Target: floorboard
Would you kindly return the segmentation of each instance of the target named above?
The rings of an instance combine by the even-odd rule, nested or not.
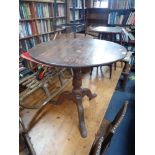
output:
[[[87,129],[88,135],[87,133],[87,138],[82,138],[79,131],[78,124],[78,115],[75,103],[71,101],[64,101],[64,103],[60,105],[56,105],[48,104],[44,110],[40,114],[38,121],[35,122],[33,128],[28,132],[37,155],[88,155],[90,149],[92,145],[95,138],[95,135],[105,114],[107,108],[112,96],[116,86],[122,70],[119,63],[118,65],[117,70],[113,70],[112,80],[109,79],[109,72],[105,66],[103,70],[104,76],[101,73],[100,69],[98,70],[98,74],[96,69],[93,70],[93,73],[91,79],[89,73],[83,75],[83,82],[82,87],[87,87],[91,89],[91,91],[97,93],[97,97],[90,101],[89,101],[87,97],[83,98],[83,103],[85,115],[85,121]],[[25,109],[22,113],[22,117],[24,122],[27,127],[31,119],[36,112],[36,110]],[[72,83],[69,83],[65,90],[72,90]],[[41,95],[39,91],[39,97],[36,93],[31,99],[35,99],[40,97]]]

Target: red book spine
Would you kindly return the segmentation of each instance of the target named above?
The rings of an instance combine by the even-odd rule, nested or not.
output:
[[[35,22],[36,21],[32,21],[31,26],[33,36],[34,35],[38,34],[37,33]]]
[[[32,3],[31,7],[31,11],[34,18],[37,18],[37,14],[36,7],[34,3]]]

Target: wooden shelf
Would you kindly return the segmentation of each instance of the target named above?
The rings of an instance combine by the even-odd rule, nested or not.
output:
[[[80,21],[85,19],[80,18],[82,19],[77,19],[74,21]],[[69,21],[72,22],[73,22],[73,20]]]
[[[40,34],[36,34],[31,36],[23,37],[25,38],[19,38],[19,40],[23,40],[28,39],[30,38],[39,36],[48,34],[53,33],[55,32],[53,31],[44,33]]]
[[[116,26],[127,27],[134,26],[132,25],[119,24],[106,24],[109,26]]]
[[[66,16],[58,16],[55,18],[66,18]]]
[[[52,33],[54,33],[54,31],[51,31],[49,32],[38,34],[38,36],[44,35]]]
[[[52,32],[40,33],[42,34],[37,34],[30,36],[25,37],[23,38],[19,38],[19,40],[23,40],[28,39],[33,37],[37,37],[43,35],[54,33],[54,31],[51,31]],[[63,28],[57,28],[59,29],[55,30],[57,33],[57,31],[61,31],[65,29]],[[57,26],[59,26],[58,24]]]
[[[43,17],[41,18],[37,18],[25,19],[21,19],[18,21],[22,22],[27,21],[40,20],[44,20],[53,19],[55,17]]]
[[[114,11],[135,11],[135,9],[134,8],[126,9],[117,9],[103,8],[87,8],[88,10],[92,10],[97,11],[95,10],[106,11],[104,12],[111,11],[109,12]]]
[[[75,10],[82,10],[82,8],[75,8]],[[71,11],[73,8],[74,7],[70,7]],[[85,7],[84,9],[86,9]]]
[[[37,34],[29,36],[23,38],[19,38],[19,40],[24,40],[34,37],[38,36],[38,34]]]

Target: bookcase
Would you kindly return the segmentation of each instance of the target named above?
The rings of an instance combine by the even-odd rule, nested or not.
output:
[[[91,0],[93,1],[86,0],[87,12],[86,19],[88,27],[90,25],[97,25],[114,26],[131,26],[135,25],[135,13],[134,4],[134,0]]]
[[[51,40],[53,37],[54,32],[59,31],[63,29],[62,25],[66,23],[67,16],[66,15],[66,0],[20,0],[19,3],[19,47],[24,50],[27,50],[39,43],[45,42]]]
[[[67,8],[68,11],[67,18],[68,16],[67,21],[68,24],[73,26],[73,31],[79,32],[84,30],[85,28],[85,8],[86,10],[85,5],[85,0],[67,0],[67,5],[68,3]]]

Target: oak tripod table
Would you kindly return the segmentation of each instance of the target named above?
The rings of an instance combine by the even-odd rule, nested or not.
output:
[[[84,115],[84,111],[82,103],[82,98],[86,95],[89,99],[90,100],[97,96],[94,92],[93,94],[90,89],[86,88],[81,88],[82,85],[81,68],[88,67],[94,67],[102,65],[106,65],[123,59],[126,55],[126,49],[122,46],[118,44],[112,42],[95,39],[84,39],[78,38],[72,39],[68,38],[68,39],[57,40],[51,41],[45,43],[39,44],[29,50],[29,52],[33,59],[37,61],[48,65],[60,67],[71,68],[73,71],[73,79],[72,83],[73,87],[72,92],[66,91],[61,94],[56,102],[56,104],[62,103],[65,99],[70,99],[74,101],[76,103],[78,112],[80,133],[82,137],[87,137],[87,132],[85,124]]]
[[[94,27],[90,29],[91,32],[95,32],[99,34],[98,37],[98,39],[104,39],[102,38],[104,34],[105,35],[110,35],[111,37],[109,41],[111,41],[115,42],[115,40],[113,40],[112,36],[118,34],[120,38],[120,43],[122,46],[122,38],[123,28],[121,27],[112,27],[100,26],[96,26],[98,27]]]

